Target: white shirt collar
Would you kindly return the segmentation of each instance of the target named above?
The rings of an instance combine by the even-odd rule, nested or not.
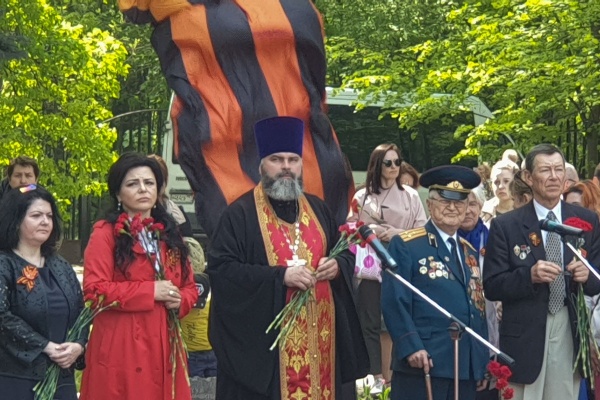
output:
[[[559,201],[556,206],[552,209],[550,210],[546,208],[539,203],[534,199],[533,202],[536,213],[538,220],[543,220],[547,218],[548,211],[552,211],[555,215],[558,223],[562,223],[561,202]]]
[[[450,249],[451,251],[451,247],[447,240],[451,237],[452,237],[458,245],[458,236],[456,231],[453,236],[449,235],[441,230],[432,220],[431,222],[438,232],[442,240],[446,245],[449,251]]]

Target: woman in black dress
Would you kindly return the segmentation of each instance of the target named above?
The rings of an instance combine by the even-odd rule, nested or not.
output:
[[[51,194],[40,186],[33,184],[10,191],[0,204],[0,358],[0,398],[26,400],[34,398],[33,386],[42,380],[48,367],[54,362],[62,367],[54,400],[76,400],[77,396],[74,378],[74,367],[77,361],[82,361],[86,340],[86,332],[76,343],[63,341],[83,307],[83,298],[79,282],[71,265],[55,252],[60,236],[60,221],[56,204]]]

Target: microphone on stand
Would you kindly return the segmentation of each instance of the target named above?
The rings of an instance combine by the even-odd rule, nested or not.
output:
[[[582,229],[559,223],[550,219],[546,218],[540,222],[540,229],[550,232],[554,232],[562,236],[582,236],[584,232]]]
[[[364,241],[368,243],[375,252],[378,257],[381,261],[384,268],[389,267],[396,268],[397,264],[375,234],[372,229],[365,225],[363,225],[358,228],[358,232],[360,236]]]

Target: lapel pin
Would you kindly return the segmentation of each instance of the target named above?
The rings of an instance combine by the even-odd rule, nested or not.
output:
[[[515,248],[514,246],[513,250],[516,256],[519,256],[520,252],[520,247],[519,245],[515,245]]]
[[[537,233],[535,232],[531,232],[529,235],[529,239],[530,239],[532,244],[536,247],[540,245],[541,244],[541,240]]]
[[[437,240],[435,234],[431,233],[429,233],[428,235],[429,245],[437,248]]]

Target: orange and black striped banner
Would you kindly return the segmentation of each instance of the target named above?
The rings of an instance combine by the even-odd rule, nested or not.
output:
[[[325,112],[325,80],[326,68],[322,19],[310,0],[203,0],[186,3],[175,1],[179,8],[164,1],[154,0],[122,0],[120,6],[127,16],[143,16],[142,23],[152,15],[156,25],[152,37],[165,77],[177,96],[172,112],[172,118],[175,131],[175,154],[185,173],[195,194],[196,210],[200,222],[210,237],[224,208],[242,194],[253,188],[259,180],[259,161],[253,131],[255,121],[278,115],[299,117],[305,122],[305,131],[303,157],[305,191],[317,195],[326,201],[339,223],[344,222],[348,208],[348,197],[353,190],[352,179],[333,130]]]

